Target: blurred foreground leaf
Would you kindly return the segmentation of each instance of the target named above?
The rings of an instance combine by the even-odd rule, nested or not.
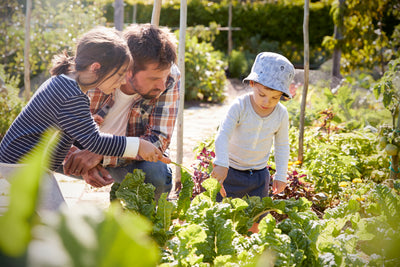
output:
[[[48,130],[43,136],[39,146],[36,147],[32,153],[20,162],[27,165],[16,171],[12,179],[9,198],[10,198],[8,209],[4,216],[0,217],[0,252],[11,257],[16,257],[20,256],[24,253],[31,238],[31,229],[33,225],[40,181],[42,176],[50,162],[50,152],[57,143],[58,131],[54,130]]]

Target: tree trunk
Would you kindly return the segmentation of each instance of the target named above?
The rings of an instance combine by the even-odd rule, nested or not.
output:
[[[396,156],[391,156],[391,164],[390,179],[398,179],[399,175],[399,159],[398,155],[394,155]]]
[[[393,156],[391,156],[391,164],[390,175],[390,179],[397,179],[400,177],[399,162],[399,156],[397,155]],[[394,119],[393,128],[397,130],[396,131],[400,132],[400,112],[398,113],[397,114],[397,123]]]
[[[331,89],[336,88],[340,83],[343,77],[342,76],[340,72],[341,64],[340,66],[341,56],[341,47],[339,43],[343,38],[342,32],[343,32],[342,26],[343,24],[343,17],[341,14],[339,20],[340,18],[339,24],[334,26],[334,37],[337,42],[335,47],[334,49],[333,56],[332,61],[333,59],[332,66],[332,75],[331,86],[330,84]],[[340,11],[343,7],[344,3],[345,0],[339,0],[339,7]]]
[[[121,31],[123,30],[124,22],[124,4],[123,0],[115,0],[114,5],[114,25],[117,30]]]
[[[303,152],[304,132],[305,110],[307,97],[309,78],[309,0],[305,0],[304,11],[303,31],[304,37],[304,82],[302,96],[300,116],[299,134],[299,138],[298,159],[299,161],[303,162]]]
[[[24,59],[24,78],[25,94],[25,98],[27,102],[30,98],[31,93],[30,76],[30,64],[29,60],[30,48],[30,25],[31,15],[32,1],[30,0],[26,0],[26,8],[25,29],[25,38]]]
[[[340,83],[342,79],[342,76],[340,72],[341,51],[340,47],[337,44],[336,47],[334,49],[332,61],[332,74],[331,89],[336,88]],[[339,36],[336,33],[337,32],[339,31],[337,26],[335,26],[335,35],[335,39],[339,39],[336,36]]]

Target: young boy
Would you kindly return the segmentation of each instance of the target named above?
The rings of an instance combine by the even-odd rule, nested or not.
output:
[[[216,158],[211,176],[217,179],[224,186],[227,196],[241,198],[246,195],[264,197],[268,195],[270,175],[267,166],[272,144],[274,144],[276,171],[273,184],[273,194],[281,193],[286,186],[286,177],[289,155],[289,140],[288,135],[289,121],[287,109],[279,102],[282,96],[290,98],[289,86],[294,76],[294,67],[286,57],[275,53],[264,52],[257,55],[250,74],[243,82],[247,84],[253,89],[251,93],[238,97],[231,106],[226,117],[221,124],[215,142]],[[220,193],[216,199],[222,200]]]

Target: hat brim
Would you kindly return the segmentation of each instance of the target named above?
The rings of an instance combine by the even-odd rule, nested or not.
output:
[[[265,84],[259,80],[257,73],[253,72],[247,76],[247,77],[243,79],[242,83],[247,84],[245,85],[249,84],[249,81],[253,81],[259,83],[272,89],[278,91],[282,92],[283,94],[281,98],[281,100],[285,100],[292,99],[292,97],[289,93],[284,90],[272,87],[267,84]]]

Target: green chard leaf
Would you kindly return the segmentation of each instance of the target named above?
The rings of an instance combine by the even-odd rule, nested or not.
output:
[[[179,198],[177,201],[177,213],[180,214],[185,214],[188,209],[189,209],[191,202],[192,195],[194,183],[190,174],[186,171],[181,168],[181,180],[182,188],[179,194]]]
[[[173,233],[169,230],[172,224],[172,219],[171,219],[173,211],[174,211],[175,207],[173,203],[167,200],[167,193],[163,193],[158,201],[157,211],[154,219],[154,223],[152,236],[156,240],[160,247],[163,247],[168,239],[172,237]]]
[[[215,203],[217,194],[221,188],[221,186],[219,182],[214,178],[210,178],[203,181],[202,185],[206,190],[207,191],[203,193],[204,195],[209,197],[213,203],[214,201]]]
[[[155,215],[154,186],[148,183],[144,183],[145,177],[145,173],[139,169],[135,169],[132,173],[128,173],[115,192],[115,196],[119,199],[124,208],[134,212],[140,213],[152,221]]]

